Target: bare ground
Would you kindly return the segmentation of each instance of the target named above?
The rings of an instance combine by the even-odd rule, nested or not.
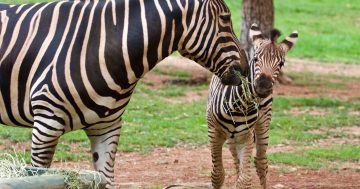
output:
[[[182,188],[210,188],[211,159],[209,147],[205,146],[180,146],[173,148],[165,148],[161,147],[155,148],[150,153],[142,153],[134,152],[117,154],[115,167],[116,173],[115,181],[119,182],[118,188],[151,188],[158,187],[160,188],[172,185],[186,185]],[[276,188],[360,188],[360,161],[358,162],[350,162],[343,164],[337,169],[325,168],[327,169],[310,169],[280,164],[270,164],[269,171],[269,188]],[[337,89],[312,90],[306,86],[288,85],[275,86],[274,95],[301,96],[315,96],[334,97],[349,100],[360,97],[360,85],[359,81],[350,81],[345,88]],[[302,72],[311,72],[336,75],[345,75],[356,77],[360,77],[360,66],[356,65],[330,64],[323,64],[295,59],[291,59],[287,63],[285,71]],[[192,80],[199,82],[208,82],[212,74],[187,59],[176,57],[169,57],[159,65],[161,69],[171,69],[182,70],[190,72],[192,76]],[[350,138],[329,138],[316,141],[308,146],[324,146],[334,144],[348,143],[353,144],[360,144],[359,133],[359,125],[342,129],[350,135]],[[235,171],[230,153],[224,149],[224,165],[227,173],[225,186],[232,188],[235,178]],[[175,103],[184,103],[195,100],[207,98],[207,90],[204,91],[187,93],[185,97],[181,97],[170,102]],[[151,83],[156,87],[166,84],[170,76],[148,73],[143,80]],[[82,169],[93,169],[89,161],[84,162],[70,162],[62,163],[56,162],[52,165],[55,167]],[[270,146],[269,152],[285,152],[297,150],[299,147],[286,145],[277,145],[275,146]],[[8,146],[17,145],[15,149],[29,149],[30,142],[16,144],[4,141],[0,145],[0,150]],[[253,181],[255,188],[260,188],[259,183],[254,168],[252,174]],[[308,113],[319,115],[326,113],[326,110],[318,111],[313,111]],[[316,133],[329,131],[325,128],[311,131]],[[292,113],[296,114],[301,110],[293,109]],[[76,150],[76,145],[73,145],[71,151]],[[353,111],[354,115],[360,115],[359,112]]]
[[[144,154],[134,152],[130,153],[125,153],[117,155],[115,168],[117,173],[115,178],[118,183],[118,188],[139,188],[164,187],[177,184],[181,185],[196,186],[192,188],[209,188],[211,168],[210,151],[207,146],[196,146],[192,147],[162,148],[155,148],[152,152]],[[349,167],[354,165],[352,164],[339,170],[319,169],[309,169],[298,167],[292,167],[287,165],[277,164],[273,165],[271,164],[269,168],[269,186],[272,188],[352,188],[360,188],[360,174],[358,170]],[[231,188],[236,179],[234,167],[232,163],[232,158],[228,150],[224,150],[224,164],[226,172],[226,188]],[[90,169],[89,161],[78,163],[57,164],[54,166],[67,167],[77,167],[83,169]],[[260,188],[259,182],[253,168],[252,170],[252,176],[254,188]]]
[[[116,166],[117,170],[121,170],[115,178],[123,184],[119,184],[119,188],[131,188],[136,186],[139,188],[145,188],[157,186],[162,187],[179,184],[186,186],[182,188],[209,188],[211,168],[210,152],[208,146],[193,146],[191,147],[163,148],[156,148],[151,152],[146,154],[132,153],[120,154]],[[359,171],[360,167],[359,162],[350,162],[340,166],[339,170],[323,169],[315,170],[298,167],[292,167],[280,164],[270,165],[269,174],[269,186],[272,188],[360,188],[360,175]],[[314,96],[333,97],[347,100],[360,97],[360,83],[357,81],[350,81],[344,89],[318,90],[314,91],[305,86],[287,85],[276,86],[274,90],[274,95],[299,96]],[[300,72],[311,72],[334,75],[345,75],[355,77],[360,77],[360,66],[356,65],[330,64],[325,65],[317,62],[304,61],[296,59],[291,59],[287,65],[285,71]],[[195,63],[183,58],[175,57],[170,57],[160,64],[161,69],[173,69],[186,71],[192,74],[192,80],[209,82],[211,74]],[[346,138],[331,138],[319,140],[309,146],[325,146],[333,144],[342,144],[347,143],[356,144],[360,144],[359,135],[359,126],[344,128],[352,137],[348,139]],[[232,158],[228,150],[224,150],[224,165],[227,172],[226,181],[226,186],[231,187],[235,181],[235,170],[232,162]],[[207,98],[207,90],[199,92],[193,92],[187,93],[185,97],[180,97],[175,100],[175,104],[195,100]],[[286,145],[279,145],[270,147],[269,152],[276,152],[295,151],[297,147]],[[154,87],[165,84],[167,79],[159,80],[158,75],[150,73],[143,79],[150,82],[155,80]],[[256,188],[261,188],[254,169],[252,173],[254,182]],[[309,112],[320,115],[327,112]],[[327,132],[325,130],[316,132]],[[360,112],[354,112],[355,115]]]

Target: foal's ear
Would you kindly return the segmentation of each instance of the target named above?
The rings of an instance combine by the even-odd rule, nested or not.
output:
[[[249,33],[249,36],[252,40],[255,46],[257,46],[260,41],[264,39],[264,37],[257,24],[256,25],[255,23],[251,25]]]
[[[272,42],[273,43],[277,43],[277,39],[281,36],[281,32],[277,29],[275,28],[271,30],[270,33],[270,38]]]
[[[295,31],[292,33],[282,41],[280,45],[282,49],[286,52],[288,52],[297,41],[298,39],[298,33],[299,32]]]

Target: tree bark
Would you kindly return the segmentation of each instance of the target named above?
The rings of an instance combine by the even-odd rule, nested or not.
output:
[[[274,27],[274,5],[273,0],[243,0],[242,5],[243,9],[242,14],[241,30],[240,43],[241,46],[247,53],[248,58],[252,58],[253,54],[253,49],[251,40],[249,37],[249,30],[252,24],[255,23],[258,25],[265,37],[269,37],[271,31]],[[282,72],[284,71],[280,71],[280,73],[278,77],[278,81],[282,84],[289,84],[293,81]]]
[[[265,36],[267,37],[274,26],[274,9],[273,0],[243,0],[243,8],[242,15],[241,32],[240,43],[243,48],[245,49],[248,54],[248,56],[252,55],[252,45],[251,40],[249,37],[249,30],[252,24],[254,23],[258,24],[258,25]]]

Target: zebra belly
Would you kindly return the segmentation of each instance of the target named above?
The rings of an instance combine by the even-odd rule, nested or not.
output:
[[[35,121],[39,119],[44,122],[48,122],[64,128],[66,133],[73,130],[88,128],[97,129],[108,127],[119,121],[131,97],[131,91],[127,90],[120,90],[120,93],[125,93],[130,92],[124,98],[116,99],[109,96],[105,96],[95,95],[96,91],[80,91],[70,90],[70,95],[65,95],[66,93],[61,91],[65,91],[68,89],[62,88],[58,89],[55,95],[49,88],[48,85],[43,85],[42,88],[32,95],[31,104],[34,115],[34,119]],[[91,96],[91,101],[82,98],[85,94]]]

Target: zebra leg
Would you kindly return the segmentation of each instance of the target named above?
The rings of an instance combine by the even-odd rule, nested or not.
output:
[[[117,150],[118,143],[120,135],[121,125],[121,121],[120,121],[109,127],[98,129],[86,129],[85,131],[90,140],[91,144],[91,150],[93,159],[94,169],[102,174],[106,179],[107,183],[106,188],[114,188],[114,171],[115,157]]]
[[[234,164],[236,169],[237,179],[239,176],[239,171],[240,161],[237,155],[236,145],[233,142],[232,144],[233,140],[228,140],[229,149],[232,155]]]
[[[254,159],[255,159],[255,165],[258,177],[259,177],[262,188],[266,189],[267,187],[267,181],[268,163],[267,156],[266,154],[268,145],[269,133],[268,134],[269,128],[269,122],[265,122],[265,123],[258,125],[255,126],[256,146],[256,155]]]
[[[212,161],[213,165],[212,169],[211,176],[212,185],[214,189],[220,189],[224,182],[225,176],[225,172],[223,167],[222,156],[222,149],[223,145],[226,140],[226,137],[214,127],[210,125],[209,124],[208,134],[210,145]]]
[[[65,132],[64,126],[60,124],[55,120],[39,118],[35,116],[34,119],[34,124],[32,132],[32,143],[31,148],[32,166],[37,167],[42,167],[46,168],[50,167],[59,137]]]
[[[236,188],[239,189],[247,188],[251,188],[251,174],[250,169],[251,163],[250,163],[253,147],[253,137],[252,132],[249,132],[245,137],[243,136],[238,136],[238,137],[231,140],[229,140],[229,148],[234,159],[235,165],[236,165],[237,175]]]

